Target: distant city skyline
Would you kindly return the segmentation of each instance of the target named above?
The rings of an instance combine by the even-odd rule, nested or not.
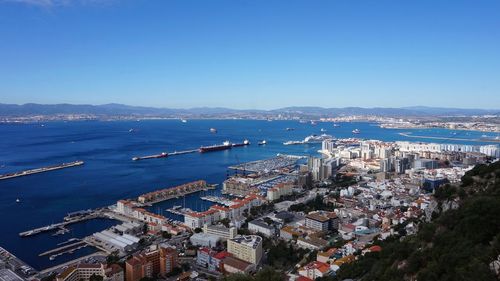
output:
[[[349,1],[244,1],[224,0],[212,1],[56,0],[0,0],[0,103],[83,104],[102,104],[113,103],[164,108],[221,107],[237,109],[273,109],[291,106],[352,107],[395,107],[418,106],[500,109],[500,19],[497,15],[500,1],[360,1],[355,5]]]

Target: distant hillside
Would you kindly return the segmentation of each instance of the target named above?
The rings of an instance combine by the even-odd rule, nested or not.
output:
[[[72,114],[115,115],[169,116],[195,116],[208,115],[212,116],[223,115],[240,115],[244,116],[253,115],[273,115],[282,114],[303,116],[318,117],[349,115],[367,115],[390,116],[462,116],[493,114],[499,114],[500,110],[467,109],[423,107],[422,106],[399,108],[368,108],[356,107],[334,108],[312,107],[288,107],[271,110],[259,110],[255,109],[245,110],[234,109],[218,107],[204,107],[185,109],[163,108],[132,106],[120,104],[88,105],[60,104],[41,104],[30,103],[22,105],[10,104],[0,104],[0,116],[18,116],[41,115]]]

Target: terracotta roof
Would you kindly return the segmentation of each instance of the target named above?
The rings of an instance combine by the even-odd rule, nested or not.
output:
[[[368,248],[368,250],[372,252],[379,252],[383,249],[379,246],[377,245],[375,245]]]
[[[227,256],[223,261],[224,265],[228,265],[229,266],[237,269],[241,271],[246,271],[247,269],[251,264],[247,262],[237,258],[231,256]]]
[[[230,254],[230,253],[226,251],[223,251],[218,253],[213,257],[215,258],[221,260],[227,257],[232,256],[232,254]]]
[[[329,264],[317,261],[314,261],[306,265],[301,269],[304,270],[308,270],[313,269],[318,270],[322,273],[325,273],[331,270]]]

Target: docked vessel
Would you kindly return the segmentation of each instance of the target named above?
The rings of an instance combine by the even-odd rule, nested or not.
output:
[[[235,147],[246,146],[250,144],[249,140],[245,139],[242,143],[233,143],[232,146]]]
[[[226,141],[221,144],[221,145],[203,146],[199,148],[199,152],[202,153],[215,151],[219,151],[224,150],[231,149],[232,145],[229,141]]]
[[[324,140],[329,139],[334,139],[334,137],[330,135],[324,134],[320,135],[311,135],[307,137],[302,141],[288,141],[283,143],[284,145],[288,145],[307,144],[320,143]]]
[[[302,141],[289,141],[282,143],[285,145],[290,145],[301,144],[305,143]]]
[[[351,132],[354,134],[360,134],[360,130],[359,129],[355,129]]]
[[[333,139],[334,137],[330,135],[324,134],[318,136],[316,135],[311,135],[307,137],[304,139],[304,143],[320,143],[324,140],[329,139]]]

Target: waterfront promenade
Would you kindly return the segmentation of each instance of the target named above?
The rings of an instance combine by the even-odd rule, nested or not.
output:
[[[484,142],[499,143],[500,141],[499,139],[471,139],[467,138],[447,137],[443,137],[429,136],[425,136],[413,135],[410,133],[398,133],[399,135],[412,138],[432,139],[441,140],[446,140],[463,141],[480,142]]]

